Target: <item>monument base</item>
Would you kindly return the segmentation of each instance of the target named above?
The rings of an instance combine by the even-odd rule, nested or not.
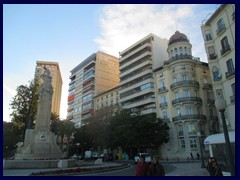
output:
[[[57,144],[56,143],[56,135],[55,135],[51,132],[47,130],[31,129],[27,129],[26,132],[27,137],[25,137],[24,146],[17,149],[17,151],[15,155],[15,159],[36,159],[34,160],[41,159],[52,159],[61,158],[61,152]],[[32,136],[31,140],[29,137],[30,133]]]

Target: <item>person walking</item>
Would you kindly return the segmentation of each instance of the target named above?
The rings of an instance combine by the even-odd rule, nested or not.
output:
[[[165,176],[165,171],[163,165],[159,163],[158,158],[155,156],[154,156],[150,167],[149,170],[148,175],[151,176]]]
[[[141,155],[140,159],[137,165],[136,174],[136,176],[147,176],[148,175],[148,171],[149,167],[145,160],[145,156],[143,155]]]
[[[212,157],[211,158],[210,157],[207,165],[207,169],[209,173],[210,176],[223,176],[222,170],[221,169],[217,162],[216,158]]]
[[[197,158],[199,161],[200,157],[199,153],[197,153],[197,154]]]

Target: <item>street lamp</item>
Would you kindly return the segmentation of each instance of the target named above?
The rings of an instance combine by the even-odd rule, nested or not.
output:
[[[232,152],[231,147],[228,131],[225,118],[224,112],[226,108],[226,106],[227,106],[225,101],[222,97],[218,96],[220,97],[217,97],[215,101],[215,105],[218,111],[220,112],[222,121],[223,128],[224,134],[226,145],[226,151],[228,159],[228,163],[230,168],[230,172],[232,176],[235,176],[235,173],[234,160]]]
[[[202,160],[201,168],[206,168],[203,157],[202,144],[202,136],[200,132],[198,132],[197,135],[199,139],[199,142],[201,154],[201,162]]]

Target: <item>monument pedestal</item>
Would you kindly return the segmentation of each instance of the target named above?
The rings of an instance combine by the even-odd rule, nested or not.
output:
[[[18,148],[17,152],[15,155],[15,159],[50,159],[61,158],[61,152],[57,144],[56,143],[56,135],[49,131],[48,130],[28,129],[26,132],[26,136],[29,138],[25,138],[24,145],[23,147]],[[32,134],[31,135],[31,136],[28,135]]]

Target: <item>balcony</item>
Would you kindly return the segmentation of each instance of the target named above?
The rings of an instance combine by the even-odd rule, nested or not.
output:
[[[199,87],[199,82],[198,81],[190,80],[186,80],[182,81],[176,82],[170,85],[171,90],[184,86],[192,86],[200,88]]]
[[[140,51],[147,47],[151,47],[151,43],[146,43],[144,44],[138,48],[132,51],[128,54],[124,56],[120,59],[120,62],[122,62],[126,59]]]
[[[202,121],[206,121],[206,117],[205,115],[195,114],[192,114],[188,115],[181,115],[174,117],[173,118],[173,122],[176,123],[183,121],[200,121],[198,120]]]
[[[231,103],[235,103],[235,95],[231,96],[230,97],[230,101]]]
[[[212,90],[212,84],[206,83],[203,84],[203,89],[210,90]]]
[[[162,108],[162,109],[168,106],[167,102],[163,102],[161,103],[160,104],[160,108]]]
[[[166,87],[160,87],[158,90],[159,93],[168,92],[168,88],[167,90]]]
[[[216,33],[219,37],[224,31],[225,33],[226,28],[225,24],[221,24],[223,25],[220,25],[216,31]]]
[[[214,105],[215,101],[216,100],[211,99],[207,99],[207,103],[210,107],[210,105]]]
[[[202,99],[198,97],[182,97],[184,98],[179,98],[172,101],[172,105],[176,105],[180,103],[187,104],[189,103],[200,104],[202,103]]]
[[[235,71],[231,71],[233,72],[226,72],[225,75],[226,75],[226,79],[230,78],[231,77],[235,76]]]
[[[194,60],[194,57],[190,55],[181,55],[179,56],[170,58],[169,60],[165,61],[164,60],[164,65],[166,65],[170,64],[175,61],[184,60],[182,59]]]
[[[184,132],[183,131],[179,131],[178,134],[180,136],[184,136]]]
[[[209,57],[210,60],[214,60],[217,59],[217,55],[215,54],[210,54]]]
[[[221,56],[223,56],[228,52],[230,52],[231,48],[230,49],[230,45],[226,45],[228,46],[223,47],[223,49],[221,49]]]

